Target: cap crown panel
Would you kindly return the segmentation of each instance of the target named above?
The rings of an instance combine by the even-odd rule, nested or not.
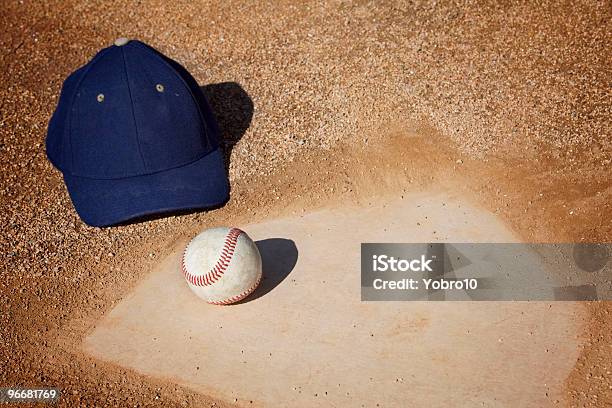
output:
[[[125,68],[123,53],[120,47],[111,47],[100,58],[93,60],[83,78],[72,102],[70,126],[70,142],[72,149],[72,175],[95,178],[118,178],[144,174],[146,170],[139,149],[136,126],[128,81],[128,75]]]

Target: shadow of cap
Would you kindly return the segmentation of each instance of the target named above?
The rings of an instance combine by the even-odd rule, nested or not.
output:
[[[252,100],[243,88],[237,82],[224,82],[222,83],[211,84],[200,87],[214,114],[219,127],[221,143],[227,146],[232,146],[237,143],[249,127],[253,116],[254,108]]]

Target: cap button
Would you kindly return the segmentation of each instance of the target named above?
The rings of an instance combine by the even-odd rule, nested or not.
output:
[[[115,46],[122,46],[128,43],[129,41],[129,39],[124,37],[119,37],[121,38],[117,38],[114,43]]]

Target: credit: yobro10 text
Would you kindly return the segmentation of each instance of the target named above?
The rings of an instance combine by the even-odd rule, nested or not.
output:
[[[434,277],[405,277],[389,279],[377,278],[373,280],[373,288],[376,290],[416,290],[420,289],[433,290],[470,290],[477,289],[478,283],[477,279],[472,278],[458,279],[454,278],[448,279],[438,276]],[[393,273],[401,272],[428,273],[435,276],[432,263],[435,262],[433,258],[427,258],[426,255],[422,255],[418,258],[408,259],[404,259],[386,255],[373,255],[372,260],[372,272],[388,272]]]

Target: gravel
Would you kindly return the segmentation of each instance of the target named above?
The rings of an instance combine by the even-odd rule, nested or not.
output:
[[[442,136],[441,143],[455,146],[462,158],[451,161],[464,168],[468,159],[484,163],[500,161],[512,169],[516,162],[573,185],[576,203],[591,208],[595,218],[581,218],[583,232],[610,241],[612,138],[610,134],[610,8],[608,2],[552,3],[537,7],[528,2],[520,4],[429,2],[312,2],[302,6],[287,2],[55,1],[43,2],[13,2],[2,5],[0,49],[2,64],[0,96],[0,185],[2,238],[0,242],[0,384],[57,384],[68,390],[59,405],[206,406],[223,403],[83,356],[71,348],[98,317],[107,310],[142,276],[133,270],[145,270],[164,254],[166,244],[208,223],[231,222],[241,216],[252,216],[272,202],[291,200],[268,187],[257,192],[291,163],[307,156],[342,160],[334,149],[346,145],[367,148],[384,141],[392,131],[410,132],[412,123],[425,123]],[[231,204],[216,212],[175,216],[109,229],[90,228],[77,219],[59,174],[45,158],[44,143],[47,122],[55,106],[63,78],[119,36],[141,39],[182,63],[202,85],[235,83],[233,87],[210,88],[223,128],[233,192]],[[568,398],[577,404],[596,406],[610,396],[610,330],[592,329],[590,342],[568,384]],[[597,327],[609,328],[609,302],[593,305]],[[293,182],[307,186],[323,183],[324,173],[302,174]],[[246,93],[227,106],[224,101],[228,88]],[[596,381],[577,381],[595,372]],[[252,116],[243,112],[253,103]]]

